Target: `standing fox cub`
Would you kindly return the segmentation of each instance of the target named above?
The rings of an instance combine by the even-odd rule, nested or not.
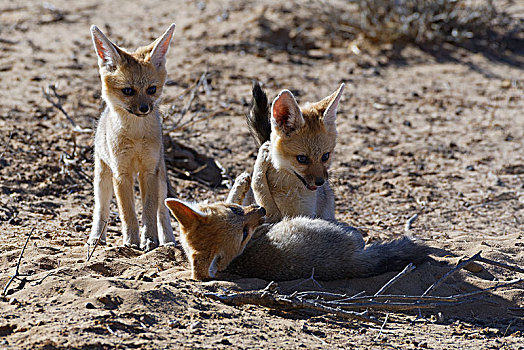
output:
[[[150,45],[138,48],[135,52],[129,52],[115,45],[94,24],[91,28],[92,37],[98,59],[102,84],[102,96],[107,105],[100,118],[95,137],[95,152],[94,189],[95,203],[92,230],[87,244],[95,244],[98,238],[104,243],[106,238],[106,226],[109,216],[109,206],[114,188],[122,225],[124,245],[139,247],[146,250],[151,250],[159,245],[175,241],[168,212],[163,203],[167,193],[167,180],[162,139],[162,127],[158,104],[166,78],[165,57],[176,26],[173,23],[164,34]],[[139,236],[139,227],[134,205],[134,179],[137,174],[143,206],[143,228]]]
[[[180,224],[182,246],[190,263],[194,279],[203,280],[214,278],[217,272],[226,270],[243,276],[278,281],[310,277],[313,270],[316,278],[322,280],[330,280],[377,275],[388,271],[401,270],[410,262],[418,263],[427,258],[429,248],[418,240],[406,236],[396,240],[366,246],[360,233],[357,229],[342,223],[304,217],[286,218],[275,224],[263,224],[266,210],[258,205],[244,206],[228,202],[209,204],[189,204],[169,197],[165,202]],[[228,200],[240,201],[249,188],[249,177],[244,174],[237,179],[232,191],[240,191],[229,196]]]
[[[318,102],[305,104],[301,109],[289,89],[281,91],[269,108],[267,97],[258,83],[254,83],[252,106],[247,116],[247,123],[252,134],[260,148],[254,168],[251,192],[247,195],[245,204],[257,203],[266,209],[268,222],[276,222],[285,217],[303,216],[334,220],[334,194],[328,182],[328,169],[331,163],[337,135],[336,126],[336,112],[344,87],[343,83],[335,93]]]

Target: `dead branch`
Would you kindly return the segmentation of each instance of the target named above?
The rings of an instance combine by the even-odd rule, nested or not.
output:
[[[91,245],[87,244],[87,257],[86,262],[88,262],[93,255],[96,248],[106,227],[108,223],[108,221],[104,221],[104,225],[101,232],[99,236],[98,236],[92,251],[90,253],[90,246]]]
[[[207,70],[202,73],[202,74],[191,89],[190,92],[188,101],[186,103],[180,112],[180,115],[174,123],[173,127],[172,128],[167,131],[169,132],[174,131],[180,129],[180,125],[184,117],[191,107],[192,103],[196,96],[196,94],[199,88],[207,78]]]
[[[363,301],[390,301],[394,300],[401,301],[425,301],[448,302],[452,303],[458,300],[452,296],[440,297],[442,296],[425,296],[403,295],[385,295],[361,296],[344,299],[338,300],[334,300],[334,302],[350,302],[357,303]],[[326,301],[328,304],[332,301]]]
[[[477,260],[477,261],[482,262],[495,266],[514,271],[522,273],[524,273],[524,269],[519,267],[499,262],[486,258],[480,256]]]
[[[20,276],[19,270],[23,255],[29,241],[35,229],[33,227],[30,232],[23,247],[18,260],[16,267],[15,273],[9,280],[3,290],[3,296],[7,295],[8,288],[14,279],[18,278],[18,276]]]
[[[179,123],[173,126],[169,131],[170,132],[174,132],[178,131],[183,130],[193,125],[198,123],[212,118],[219,114],[228,110],[230,109],[225,109],[223,110],[219,110],[211,113],[205,116],[199,117],[201,118],[191,119],[186,122],[182,124]]]
[[[427,302],[423,303],[409,302],[401,303],[403,302],[376,302],[350,303],[341,303],[333,302],[329,303],[334,307],[339,308],[345,310],[350,310],[371,309],[377,311],[405,311],[419,309],[432,309],[440,307],[447,306],[457,305],[473,301],[474,300],[469,300],[459,300],[452,302]]]
[[[311,274],[309,278],[298,283],[294,288],[295,288],[307,282],[308,281],[312,281],[314,285],[315,285],[319,288],[324,289],[324,288],[314,277],[315,272],[315,268],[313,266]]]
[[[73,127],[73,131],[80,133],[89,133],[93,131],[88,128],[83,128],[79,127],[73,119],[69,115],[65,110],[62,105],[62,100],[61,96],[57,93],[55,85],[51,84],[46,89],[42,88],[42,92],[45,99],[52,104],[52,106],[58,109],[66,118],[70,122]],[[53,96],[50,95],[52,91]]]
[[[387,313],[382,325],[379,332],[375,338],[375,341],[380,337],[386,324],[389,317],[389,313]]]
[[[476,260],[480,257],[481,251],[480,251],[470,258],[463,261],[456,265],[453,269],[449,271],[444,275],[436,282],[429,287],[422,295],[423,296],[429,295],[429,293],[430,293],[439,286],[446,280],[454,274],[465,266],[472,262]]]
[[[352,297],[346,294],[342,294],[326,292],[314,291],[305,291],[303,292],[297,292],[296,295],[300,297],[306,297],[321,298],[325,300],[337,300],[346,298],[351,299]],[[363,293],[364,292],[361,292],[356,295],[359,295]]]
[[[60,267],[49,271],[46,275],[39,279],[35,280],[32,281],[32,286],[34,286],[42,284],[45,279],[50,276],[53,275],[57,274],[64,271],[67,268],[65,267]]]
[[[412,271],[416,268],[412,263],[409,263],[402,271],[395,276],[376,292],[374,296],[377,296],[381,294],[390,287],[397,281],[404,276]]]
[[[4,149],[0,155],[0,159],[2,159],[5,153],[9,147],[9,144],[11,140],[13,135],[13,131],[11,131],[8,138],[5,142],[3,146]]]
[[[469,297],[485,293],[491,291],[499,289],[517,284],[524,282],[524,279],[520,278],[520,279],[510,281],[497,284],[497,285],[483,289],[477,291],[460,294],[452,296],[454,298],[460,299],[461,298],[469,298]]]
[[[414,310],[429,309],[437,309],[443,307],[452,307],[466,303],[470,303],[484,299],[481,295],[499,289],[523,283],[524,278],[503,282],[498,282],[494,286],[470,292],[448,296],[430,296],[429,294],[437,288],[452,275],[473,261],[477,260],[519,272],[520,268],[482,258],[479,252],[473,256],[461,262],[428,288],[422,295],[387,295],[382,293],[397,281],[415,268],[412,264],[407,265],[404,270],[391,279],[374,295],[366,296],[363,291],[353,296],[344,294],[316,291],[294,292],[289,295],[280,295],[277,286],[274,282],[269,283],[267,287],[261,290],[241,292],[236,292],[228,294],[206,293],[204,296],[235,306],[246,304],[257,305],[287,311],[306,309],[313,310],[349,319],[354,319],[381,325],[381,329],[385,328],[390,312]],[[381,323],[375,318],[367,316],[366,311],[360,313],[356,310],[370,310],[387,312],[385,320]]]
[[[405,231],[407,232],[412,228],[412,224],[415,222],[419,215],[418,212],[408,219],[405,225]]]
[[[344,318],[357,320],[381,325],[383,323],[373,318],[369,317],[353,312],[343,310],[324,305],[321,303],[300,298],[281,295],[270,293],[266,291],[250,291],[246,292],[233,293],[226,295],[222,295],[215,293],[205,293],[204,296],[212,299],[217,300],[229,305],[240,306],[240,305],[249,304],[281,309],[286,311],[304,309],[309,309],[331,314]]]

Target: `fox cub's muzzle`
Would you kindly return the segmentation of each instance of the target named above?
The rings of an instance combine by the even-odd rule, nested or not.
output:
[[[245,208],[245,214],[250,224],[255,225],[259,225],[263,223],[266,212],[265,208],[262,207],[255,204],[254,204]]]
[[[139,117],[144,117],[148,115],[153,110],[152,105],[145,103],[142,103],[135,105],[130,108],[128,108],[128,112],[129,112]]]
[[[301,175],[295,171],[295,175],[299,178],[306,188],[312,191],[314,191],[318,189],[316,188],[323,186],[326,182],[328,178],[328,174],[327,169],[323,168],[321,174],[313,174]]]

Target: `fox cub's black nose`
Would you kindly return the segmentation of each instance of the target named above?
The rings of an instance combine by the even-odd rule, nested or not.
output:
[[[141,104],[139,108],[140,112],[145,113],[147,113],[149,110],[149,106],[146,104]]]
[[[321,186],[324,184],[325,180],[322,178],[316,178],[315,181],[315,185],[317,186]]]
[[[265,208],[261,207],[259,207],[259,209],[262,213],[262,215],[266,215],[266,212]]]

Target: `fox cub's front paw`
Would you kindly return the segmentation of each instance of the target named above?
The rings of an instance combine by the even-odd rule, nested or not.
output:
[[[246,172],[244,172],[238,176],[235,180],[235,185],[236,185],[240,188],[249,188],[251,184],[251,177],[250,173]]]
[[[106,240],[101,238],[100,239],[97,237],[91,237],[91,235],[87,241],[87,245],[92,246],[94,246],[98,242],[99,245],[104,245],[106,244]]]
[[[270,161],[271,148],[271,144],[270,141],[268,141],[262,145],[259,149],[258,157],[267,161]]]

